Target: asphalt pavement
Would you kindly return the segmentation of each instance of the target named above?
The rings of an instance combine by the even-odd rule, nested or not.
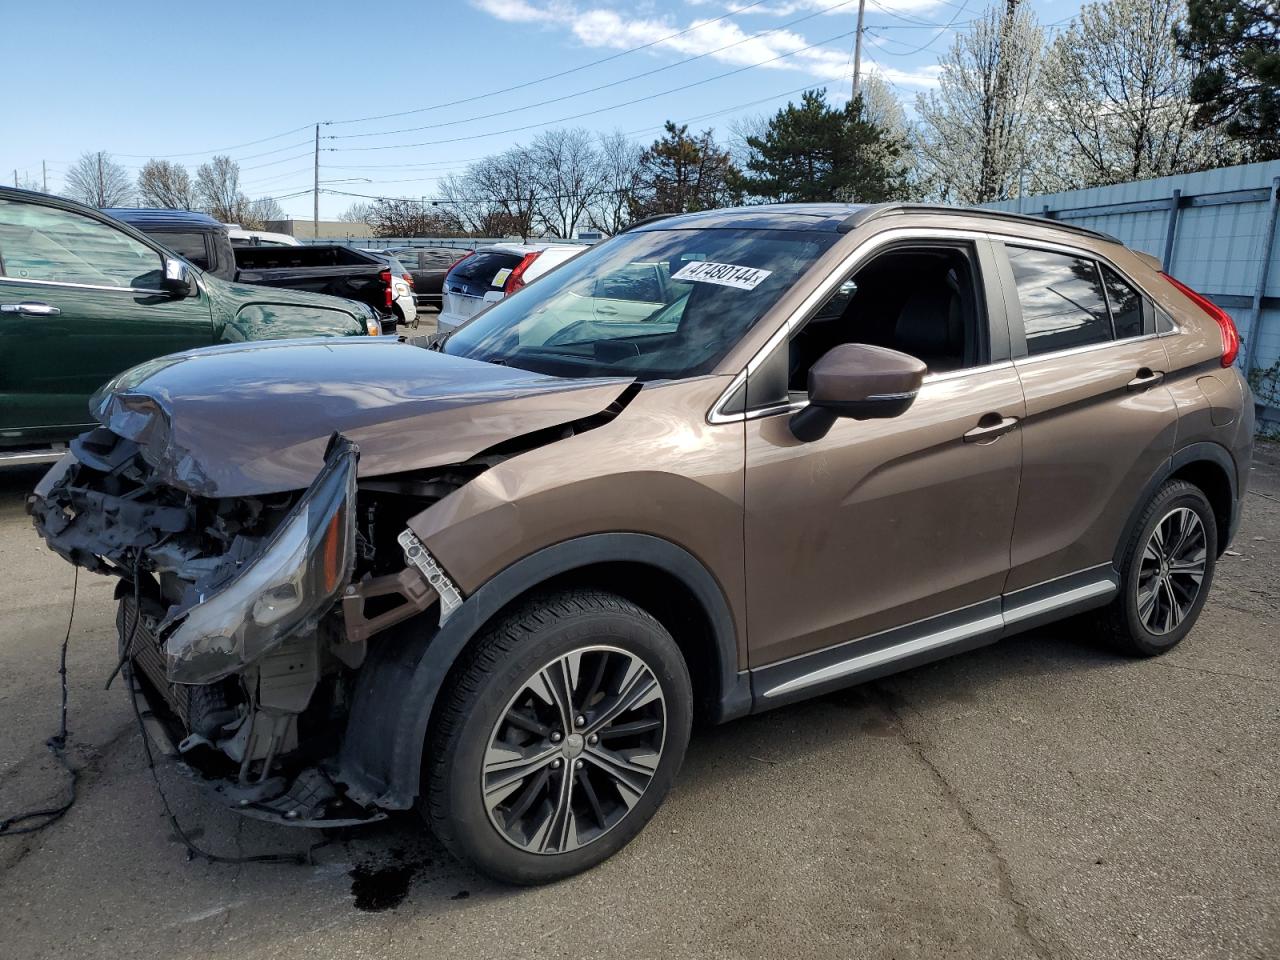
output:
[[[588,874],[538,890],[492,884],[449,859],[412,814],[330,838],[308,866],[190,862],[164,816],[123,691],[103,688],[114,661],[112,581],[80,575],[68,662],[72,762],[79,770],[79,799],[64,819],[41,834],[0,840],[0,957],[25,958],[515,958],[536,957],[775,958],[1280,958],[1280,586],[1280,446],[1261,446],[1241,529],[1195,631],[1171,654],[1152,660],[1118,659],[1075,624],[1039,631],[869,685],[697,733],[676,787],[650,826],[623,853]],[[43,744],[57,725],[57,653],[71,613],[73,569],[43,548],[22,509],[23,495],[40,473],[29,470],[0,472],[0,769],[0,814],[59,799],[65,781]],[[209,851],[239,855],[300,850],[325,836],[241,820],[166,767],[158,775],[185,830]]]

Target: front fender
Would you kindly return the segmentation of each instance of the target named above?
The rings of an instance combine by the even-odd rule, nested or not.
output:
[[[625,562],[653,565],[683,582],[702,607],[711,626],[716,654],[720,696],[715,719],[724,720],[747,713],[751,704],[749,680],[737,670],[737,644],[728,602],[714,577],[694,556],[672,542],[644,534],[608,533],[577,538],[547,547],[512,564],[473,592],[438,630],[426,625],[435,609],[388,632],[374,645],[360,673],[335,774],[355,802],[387,809],[407,809],[419,793],[422,756],[432,712],[447,674],[463,649],[500,610],[529,590],[555,576],[598,563]]]

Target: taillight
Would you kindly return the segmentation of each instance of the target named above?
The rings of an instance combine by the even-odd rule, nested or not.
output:
[[[1221,364],[1224,368],[1232,366],[1237,357],[1241,343],[1239,333],[1231,317],[1218,305],[1166,273],[1162,273],[1163,277],[1172,285],[1214,319],[1220,330],[1222,350]]]
[[[385,286],[385,305],[388,310],[392,307],[394,298],[391,282],[392,275],[389,268],[382,270],[379,274],[379,279]]]
[[[414,288],[414,280],[411,274],[407,273],[402,274],[402,279],[407,283],[410,288]]]
[[[526,255],[507,277],[503,288],[506,295],[514,293],[525,285],[524,274],[529,267],[538,257],[541,252],[533,252]]]

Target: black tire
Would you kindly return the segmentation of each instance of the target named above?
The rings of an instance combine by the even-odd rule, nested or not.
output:
[[[579,873],[612,856],[638,834],[664,799],[682,762],[689,737],[692,709],[691,684],[684,658],[671,636],[655,618],[622,597],[600,591],[580,589],[552,593],[529,601],[496,624],[465,652],[450,676],[433,717],[425,761],[426,781],[419,808],[447,850],[492,877],[516,884],[544,883]],[[565,759],[555,758],[558,771],[540,770],[546,793],[532,811],[559,810],[555,777],[570,777],[566,796],[582,813],[574,816],[573,841],[594,830],[600,833],[573,849],[566,826],[564,850],[537,852],[505,834],[508,810],[491,814],[485,799],[494,753],[515,728],[504,726],[519,702],[544,711],[542,718],[565,715],[532,700],[530,684],[574,657],[579,665],[579,682],[568,682],[570,724],[594,716],[581,730],[600,729],[589,749],[584,738],[567,736],[548,720],[541,734],[529,733],[528,753],[563,750]],[[631,806],[621,803],[623,792],[592,757],[609,743],[631,742],[594,724],[603,722],[611,703],[620,705],[628,688],[622,680],[614,700],[606,702],[600,679],[607,669],[583,658],[607,658],[616,676],[638,660],[657,684],[661,695],[636,710],[659,711],[664,723],[652,775]],[[611,827],[600,810],[608,788],[614,787]],[[509,805],[517,809],[536,777],[530,773]],[[579,709],[573,706],[582,696],[597,706]],[[591,779],[607,778],[598,788],[590,788]],[[564,745],[551,745],[557,732]],[[617,727],[636,727],[636,722],[618,723]],[[614,717],[637,717],[626,710]],[[590,671],[595,683],[586,688]],[[591,829],[579,832],[578,822]]]
[[[1212,508],[1203,492],[1186,481],[1172,480],[1158,490],[1141,516],[1125,548],[1122,559],[1120,591],[1110,604],[1098,612],[1095,621],[1106,639],[1117,651],[1128,655],[1148,657],[1164,653],[1178,644],[1193,627],[1203,607],[1211,586],[1217,558],[1217,526]],[[1158,525],[1175,523],[1182,510],[1189,510],[1198,518],[1202,539],[1203,571],[1194,596],[1187,596],[1184,589],[1194,578],[1189,574],[1158,574],[1152,579],[1151,570],[1169,570],[1169,563],[1154,567],[1148,549]],[[1149,606],[1152,594],[1158,594],[1167,609],[1169,596],[1184,601],[1180,617],[1160,617],[1160,607]],[[1169,583],[1169,593],[1163,593],[1163,582]]]

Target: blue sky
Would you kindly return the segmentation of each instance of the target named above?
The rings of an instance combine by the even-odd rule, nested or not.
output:
[[[467,161],[530,139],[549,126],[579,126],[652,140],[666,118],[726,132],[735,116],[774,111],[805,86],[827,85],[834,94],[847,91],[858,0],[442,0],[381,5],[323,0],[224,0],[215,6],[115,0],[107,2],[11,4],[5,12],[6,55],[0,171],[8,183],[14,172],[38,179],[45,159],[51,189],[59,189],[64,171],[83,151],[104,149],[131,170],[160,155],[194,167],[219,151],[241,163],[243,187],[250,196],[276,195],[290,215],[310,216],[311,196],[287,197],[312,187],[313,123],[321,125],[321,178],[328,190],[387,196],[430,196],[437,177],[464,169]],[[863,68],[880,71],[906,103],[935,82],[937,60],[956,31],[983,9],[986,0],[867,0]],[[1042,23],[1058,23],[1076,12],[1078,0],[1030,0]],[[321,196],[321,216],[335,216],[357,198],[330,194]]]

